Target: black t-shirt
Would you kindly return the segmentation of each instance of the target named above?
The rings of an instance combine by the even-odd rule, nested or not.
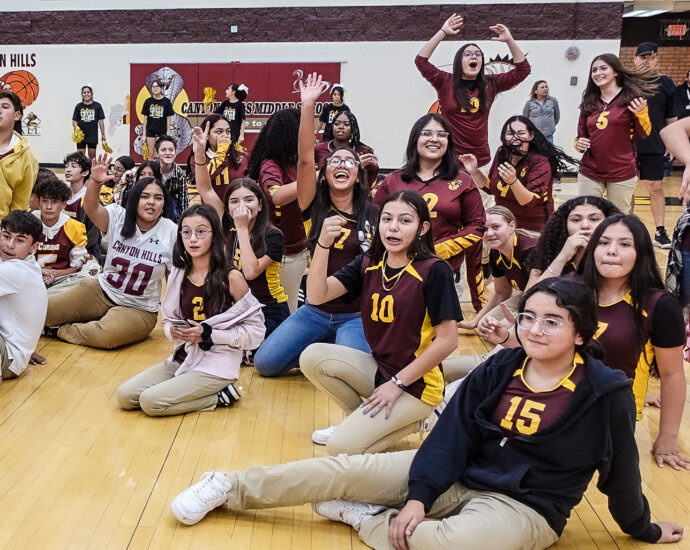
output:
[[[215,114],[221,115],[229,122],[233,136],[236,141],[239,137],[243,122],[246,118],[245,111],[245,107],[244,103],[240,101],[232,102],[224,100],[215,111]]]
[[[334,139],[332,128],[334,122],[338,115],[346,111],[350,111],[350,108],[345,104],[337,106],[331,103],[324,104],[324,106],[319,120],[325,124],[323,135],[323,141],[329,141]]]
[[[85,138],[84,142],[93,144],[98,142],[98,121],[105,119],[104,112],[100,103],[94,101],[89,104],[82,102],[78,103],[74,109],[72,120],[77,122],[79,128],[83,131]]]
[[[424,296],[432,327],[436,326],[445,320],[454,320],[461,321],[463,318],[454,284],[452,272],[447,265],[439,261],[431,267],[427,278],[424,283]],[[361,269],[363,256],[359,255],[351,262],[342,268],[334,275],[348,291],[343,297],[344,301],[350,301],[360,296],[362,284],[362,276]],[[385,265],[385,275],[389,279],[401,271],[405,267],[394,269]]]
[[[161,135],[167,132],[166,118],[173,116],[174,112],[170,100],[166,97],[158,99],[149,96],[145,101],[141,111],[141,114],[147,117],[147,125],[145,129],[147,135]]]
[[[676,300],[671,295],[665,294],[659,298],[653,313],[650,341],[653,346],[660,348],[669,348],[681,346],[685,344],[685,323],[683,317],[682,310]]]
[[[649,116],[652,126],[650,135],[645,139],[635,138],[635,145],[638,153],[645,154],[662,154],[666,151],[665,146],[660,136],[660,132],[666,125],[666,119],[672,118],[676,116],[675,107],[675,87],[673,81],[668,77],[664,75],[660,75],[656,89],[653,95],[647,98]]]

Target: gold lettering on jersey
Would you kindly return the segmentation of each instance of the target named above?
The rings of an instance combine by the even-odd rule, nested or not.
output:
[[[448,189],[453,191],[458,189],[461,183],[461,181],[459,180],[451,180],[448,185]]]
[[[193,320],[197,321],[201,321],[206,320],[206,316],[203,311],[204,305],[203,297],[197,296],[192,299],[192,303],[194,307],[193,310]]]
[[[499,179],[497,183],[497,188],[500,193],[501,197],[506,197],[507,193],[510,188],[510,186]]]
[[[387,295],[382,298],[379,304],[380,294],[378,293],[372,293],[372,308],[371,319],[376,322],[391,323],[394,319],[394,310],[393,312],[394,299],[392,295]]]
[[[515,428],[520,434],[529,435],[535,433],[538,429],[541,419],[538,413],[533,411],[544,412],[546,405],[529,399],[525,399],[524,404],[520,412],[517,416],[519,417],[515,422]],[[510,399],[511,405],[499,425],[506,430],[513,430],[513,420],[518,409],[523,400],[520,396],[516,396]]]
[[[438,202],[439,199],[437,195],[433,193],[427,193],[423,195],[423,199],[427,202],[427,204],[430,214],[430,218],[436,218],[438,213],[434,211],[434,208]]]
[[[598,327],[593,337],[594,339],[598,339],[606,330],[609,324],[601,321],[598,321]]]
[[[523,168],[520,173],[520,177],[522,178],[523,177],[527,174],[527,168]]]
[[[352,231],[350,228],[341,227],[341,235],[342,235],[338,241],[334,243],[334,247],[339,249],[343,249],[344,245],[344,243],[350,235]]]
[[[603,110],[600,114],[597,119],[596,123],[596,127],[601,130],[605,129],[608,125],[608,120],[607,118],[610,113],[610,111]]]
[[[479,99],[478,97],[474,97],[470,99],[470,107],[469,112],[472,113],[476,113],[479,109]],[[461,108],[461,112],[468,112],[465,108]]]

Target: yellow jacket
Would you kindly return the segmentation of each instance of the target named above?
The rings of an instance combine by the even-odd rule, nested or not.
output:
[[[16,134],[20,139],[13,151],[0,160],[0,220],[13,210],[26,210],[28,206],[31,192],[35,182],[38,169],[38,163],[30,148],[29,142],[24,138]]]

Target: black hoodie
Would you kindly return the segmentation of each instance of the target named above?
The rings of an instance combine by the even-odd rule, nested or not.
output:
[[[451,400],[432,431],[416,454],[410,470],[408,500],[420,500],[428,511],[438,497],[457,481],[469,489],[497,492],[508,496],[534,509],[544,517],[560,537],[573,507],[579,503],[595,471],[599,472],[598,489],[607,495],[610,513],[624,532],[644,542],[655,542],[662,536],[660,527],[650,522],[649,504],[642,493],[638,451],[634,437],[636,411],[630,381],[622,372],[613,370],[584,354],[586,375],[577,386],[569,406],[559,419],[534,435],[508,436],[490,421],[502,393],[526,356],[522,347],[498,352],[468,376]]]

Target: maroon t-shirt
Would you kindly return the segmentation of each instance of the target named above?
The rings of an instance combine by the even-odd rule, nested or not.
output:
[[[515,68],[507,73],[485,75],[488,83],[487,92],[487,105],[484,111],[479,111],[478,90],[466,90],[473,106],[468,112],[458,107],[455,101],[453,89],[453,75],[437,68],[425,58],[418,55],[415,59],[415,64],[422,75],[437,91],[442,113],[451,126],[456,153],[461,154],[471,153],[475,155],[480,167],[491,161],[488,139],[488,119],[491,106],[497,94],[515,87],[529,75],[531,69],[527,60],[515,64]]]
[[[583,155],[580,166],[580,173],[598,183],[619,182],[635,177],[637,173],[636,158],[633,139],[635,134],[642,138],[646,138],[652,129],[647,109],[640,117],[634,115],[627,107],[620,104],[621,98],[620,94],[607,105],[599,99],[596,103],[596,109],[591,113],[587,114],[581,111],[578,123],[577,138],[583,137],[590,140],[590,147]]]
[[[547,157],[538,153],[530,154],[515,165],[518,180],[534,195],[528,204],[520,205],[513,192],[512,187],[501,180],[498,170],[499,149],[494,158],[489,174],[489,183],[485,190],[495,197],[496,205],[503,206],[509,209],[515,216],[518,228],[541,232],[553,212],[552,177],[551,167]]]
[[[272,223],[282,232],[285,240],[285,254],[294,255],[304,250],[306,246],[306,234],[302,219],[302,215],[298,205],[297,199],[281,206],[275,206],[272,200],[273,193],[282,186],[296,181],[297,173],[296,166],[281,167],[277,162],[268,159],[261,162],[259,183],[267,198]]]
[[[321,142],[315,146],[314,152],[315,156],[315,162],[318,169],[322,168],[324,160],[327,156],[335,150],[335,145],[334,140],[323,142]],[[364,169],[367,175],[367,182],[369,187],[373,187],[376,183],[379,171],[379,167],[377,163],[367,165]],[[372,149],[366,146],[360,145],[355,146],[355,152],[359,155],[370,153],[374,153]]]
[[[192,320],[200,322],[207,320],[204,311],[204,304],[205,290],[204,285],[197,286],[186,276],[183,280],[180,289],[180,309],[182,316],[185,320]],[[182,364],[187,355],[183,344],[177,348],[173,356],[173,360]]]
[[[537,391],[531,388],[524,379],[524,370],[530,357],[526,358],[522,365],[514,372],[513,377],[506,387],[497,404],[492,417],[492,423],[502,429],[506,435],[532,435],[543,430],[558,420],[569,406],[577,384],[584,378],[585,368],[581,355],[576,354],[571,371],[552,389],[541,391]]]
[[[225,193],[231,182],[239,178],[246,177],[248,169],[248,160],[246,154],[234,151],[235,158],[240,161],[237,167],[231,162],[232,158],[229,153],[220,158],[208,159],[208,163],[206,166],[209,172],[212,186],[212,188],[223,202],[225,202]],[[192,157],[190,163],[192,173],[194,173],[195,163],[194,157]]]
[[[422,195],[429,207],[432,226],[432,232],[437,254],[449,262],[454,272],[459,270],[463,262],[466,249],[481,241],[485,228],[486,217],[480,194],[471,177],[465,171],[459,171],[455,179],[445,180],[437,177],[424,181],[416,177],[411,182],[406,182],[402,179],[400,170],[388,175],[379,186],[372,202],[379,207],[390,194],[400,190],[412,190]]]
[[[491,249],[489,260],[491,270],[493,277],[507,277],[509,282],[513,288],[520,291],[524,290],[529,279],[529,269],[526,261],[537,243],[537,239],[532,238],[515,232],[513,242],[513,251],[512,258],[508,258],[495,249]]]

